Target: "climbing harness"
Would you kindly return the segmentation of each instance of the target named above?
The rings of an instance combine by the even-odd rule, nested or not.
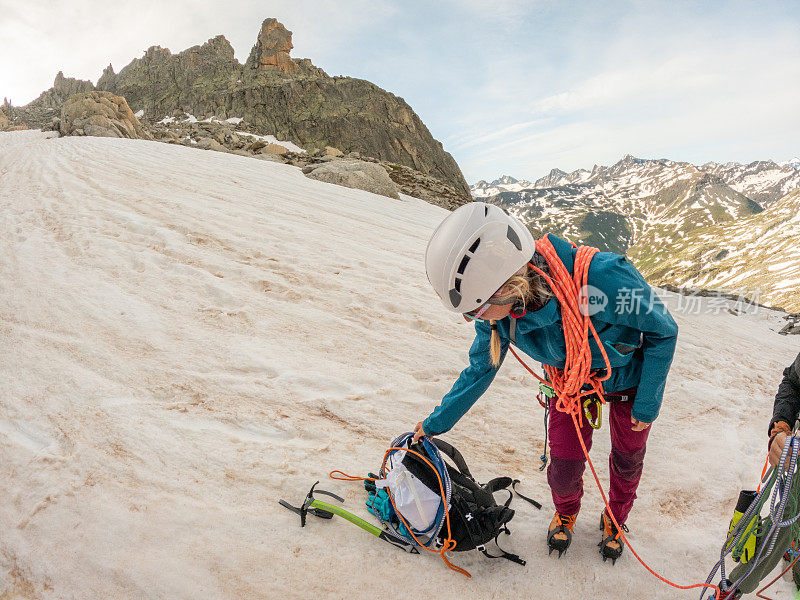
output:
[[[572,274],[566,269],[546,235],[535,243],[536,251],[546,259],[549,274],[529,261],[528,266],[546,281],[560,305],[566,348],[565,368],[560,369],[550,365],[543,365],[547,380],[543,379],[528,366],[510,346],[509,349],[526,370],[540,382],[551,386],[555,392],[555,408],[571,417],[583,452],[604,502],[609,517],[619,532],[619,536],[646,570],[663,582],[678,589],[709,588],[719,592],[719,587],[707,582],[684,586],[675,583],[658,574],[638,554],[628,540],[610,508],[609,503],[580,432],[580,421],[583,409],[582,399],[595,393],[602,403],[606,403],[602,383],[611,376],[611,367],[609,359],[597,332],[587,312],[580,309],[587,304],[586,290],[590,262],[599,249],[585,246],[577,247]],[[591,368],[590,334],[595,340],[604,360],[605,368],[599,371]],[[511,318],[511,331],[515,330],[515,320]],[[512,333],[511,342],[516,344]]]

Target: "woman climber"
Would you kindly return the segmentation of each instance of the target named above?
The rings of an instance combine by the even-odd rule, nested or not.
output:
[[[574,350],[575,329],[558,299],[551,286],[588,267],[588,278],[581,311],[586,310],[601,345],[585,329],[581,334],[590,351],[585,353],[587,383],[593,376],[594,386],[610,404],[610,509],[622,528],[636,498],[650,425],[658,415],[676,343],[678,328],[668,311],[634,267],[622,256],[604,251],[591,256],[587,267],[580,250],[551,234],[536,242],[524,225],[497,206],[474,201],[455,210],[435,230],[426,249],[425,263],[428,279],[446,308],[475,321],[476,336],[469,352],[469,364],[433,412],[415,427],[415,441],[425,435],[436,435],[449,431],[489,387],[511,343],[544,365],[552,383]],[[577,435],[578,426],[587,451],[591,448],[593,421],[599,418],[600,399],[597,394],[585,397],[578,395],[583,405],[578,421],[567,413],[557,397],[550,398],[548,433],[551,459],[546,473],[556,511],[548,529],[547,544],[561,556],[570,544],[583,493],[582,479],[586,459]],[[603,533],[599,546],[603,559],[616,560],[625,548],[619,531],[604,509],[599,523]],[[572,343],[568,352],[566,336]]]

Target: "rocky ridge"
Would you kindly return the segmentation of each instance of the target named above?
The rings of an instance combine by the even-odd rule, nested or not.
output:
[[[232,117],[244,118],[253,133],[291,140],[306,148],[338,147],[345,153],[355,152],[419,172],[440,180],[459,195],[462,203],[470,199],[469,189],[457,164],[404,100],[367,81],[349,77],[331,77],[307,59],[291,58],[292,33],[274,19],[265,19],[248,59],[244,64],[239,63],[228,40],[221,35],[176,54],[165,48],[154,46],[116,73],[111,65],[104,70],[95,87],[90,82],[66,78],[60,73],[52,88],[28,105],[13,110],[12,121],[34,127],[49,126],[60,110],[60,106],[72,93],[96,90],[110,92],[124,97],[132,110],[154,123],[177,111],[197,115],[201,120],[210,117],[222,120]]]

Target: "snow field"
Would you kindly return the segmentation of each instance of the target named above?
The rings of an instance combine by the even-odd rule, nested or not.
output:
[[[544,474],[537,470],[543,442],[542,412],[535,400],[536,382],[509,358],[488,392],[446,438],[460,447],[477,477],[508,475],[522,479],[522,489],[546,503],[542,512],[516,499],[512,536],[501,543],[529,561],[526,568],[470,553],[451,556],[474,575],[470,581],[448,570],[435,555],[409,556],[343,521],[313,519],[301,530],[298,517],[278,505],[279,497],[298,505],[313,482],[346,498],[346,508],[367,518],[362,487],[326,478],[332,468],[360,475],[377,468],[388,441],[428,415],[463,367],[473,335],[471,327],[442,308],[424,277],[423,254],[427,238],[447,212],[411,197],[396,200],[309,180],[295,167],[233,155],[146,141],[103,138],[49,138],[45,133],[24,131],[0,134],[0,479],[5,485],[0,511],[0,596],[50,598],[369,598],[403,593],[440,598],[696,598],[695,592],[675,592],[651,578],[627,552],[615,567],[601,561],[596,548],[601,501],[590,478],[573,546],[562,560],[547,556],[544,539],[552,508]],[[700,582],[716,559],[739,487],[755,485],[763,460],[771,400],[783,369],[798,352],[797,340],[773,332],[781,316],[767,311],[752,316],[675,314],[682,332],[661,416],[652,431],[639,498],[630,519],[631,540],[658,571],[683,583]],[[607,483],[608,428],[596,432],[592,457]],[[789,595],[790,585],[781,581],[775,594]],[[664,294],[674,308],[678,297]]]

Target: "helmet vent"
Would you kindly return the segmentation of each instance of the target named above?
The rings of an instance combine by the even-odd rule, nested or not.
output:
[[[517,249],[518,251],[522,251],[522,244],[520,239],[518,235],[509,224],[507,231],[507,237],[511,242]]]
[[[470,257],[466,255],[462,258],[462,259],[457,270],[458,275],[463,275],[465,269],[470,259]]]
[[[457,277],[456,279],[455,277],[455,283],[454,287],[456,291],[460,292],[461,290],[461,285],[462,279]]]
[[[468,251],[469,252],[474,254],[478,247],[480,243],[480,238],[477,238],[473,244],[471,246]]]
[[[488,211],[489,209],[487,204],[484,209],[485,213],[484,214],[485,217],[488,216]]]

